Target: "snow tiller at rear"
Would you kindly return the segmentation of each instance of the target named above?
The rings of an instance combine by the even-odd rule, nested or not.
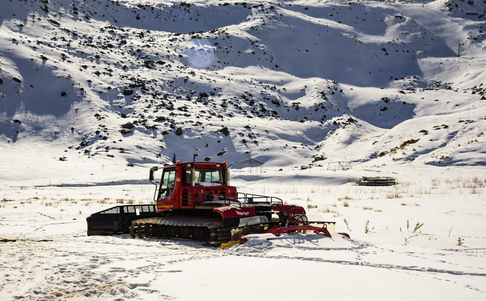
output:
[[[310,231],[328,236],[334,231],[334,222],[316,221],[308,221],[304,207],[285,204],[280,198],[237,192],[236,187],[229,185],[229,168],[226,163],[200,162],[178,162],[174,164],[166,164],[163,168],[155,167],[151,168],[149,179],[156,187],[156,191],[154,195],[155,204],[129,205],[122,205],[110,208],[93,214],[87,218],[88,228],[87,235],[107,235],[128,233],[134,238],[173,238],[186,239],[206,242],[212,245],[218,245],[232,241],[237,241],[241,236],[252,233],[263,233],[268,232],[278,235],[289,232],[304,231]],[[155,182],[154,173],[162,168],[162,174],[160,182]]]

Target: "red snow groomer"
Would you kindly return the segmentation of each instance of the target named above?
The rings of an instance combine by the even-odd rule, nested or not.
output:
[[[122,205],[110,208],[93,214],[87,218],[88,230],[87,235],[107,235],[129,233],[134,238],[180,238],[206,242],[212,245],[218,245],[232,241],[237,241],[242,235],[268,232],[278,235],[286,232],[311,231],[331,237],[335,222],[315,221],[308,221],[304,207],[286,204],[279,198],[261,195],[238,192],[235,186],[230,186],[229,168],[226,163],[204,162],[178,162],[174,164],[165,164],[163,168],[155,167],[150,169],[149,181],[157,186],[154,196],[155,204],[132,205]],[[155,182],[154,173],[162,169],[161,182]]]

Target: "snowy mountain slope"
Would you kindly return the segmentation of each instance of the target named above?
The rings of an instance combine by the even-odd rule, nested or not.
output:
[[[402,162],[418,164],[484,165],[485,94],[485,55],[483,3],[450,2],[438,1],[427,3],[376,2],[266,1],[262,2],[176,1],[97,1],[27,0],[22,2],[10,1],[0,13],[0,137],[3,151],[24,151],[27,144],[44,144],[50,159],[74,162],[99,156],[114,164],[153,164],[167,162],[176,152],[178,159],[190,160],[195,152],[199,159],[237,161],[252,157],[276,166],[311,163],[316,156],[331,160],[357,161],[374,165]]]

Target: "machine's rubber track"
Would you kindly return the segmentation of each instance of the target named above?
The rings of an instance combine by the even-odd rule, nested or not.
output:
[[[168,216],[145,218],[133,221],[129,231],[132,238],[178,238],[187,239],[204,242],[214,245],[220,245],[231,240],[231,228],[225,227],[224,222],[220,219],[201,216],[187,216],[180,215],[176,216]]]

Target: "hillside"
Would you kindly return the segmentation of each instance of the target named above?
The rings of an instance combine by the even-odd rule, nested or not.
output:
[[[485,1],[437,1],[421,3],[390,2],[276,1],[223,2],[217,1],[155,1],[9,0],[0,12],[0,144],[3,166],[14,169],[6,154],[23,154],[28,165],[44,157],[52,164],[72,164],[97,160],[105,165],[152,165],[170,161],[176,153],[177,159],[190,160],[195,152],[199,159],[235,162],[251,157],[276,167],[311,164],[316,158],[327,160],[321,163],[342,161],[375,166],[386,164],[438,165],[442,166],[483,165],[486,160],[485,130],[486,126],[486,83]]]

